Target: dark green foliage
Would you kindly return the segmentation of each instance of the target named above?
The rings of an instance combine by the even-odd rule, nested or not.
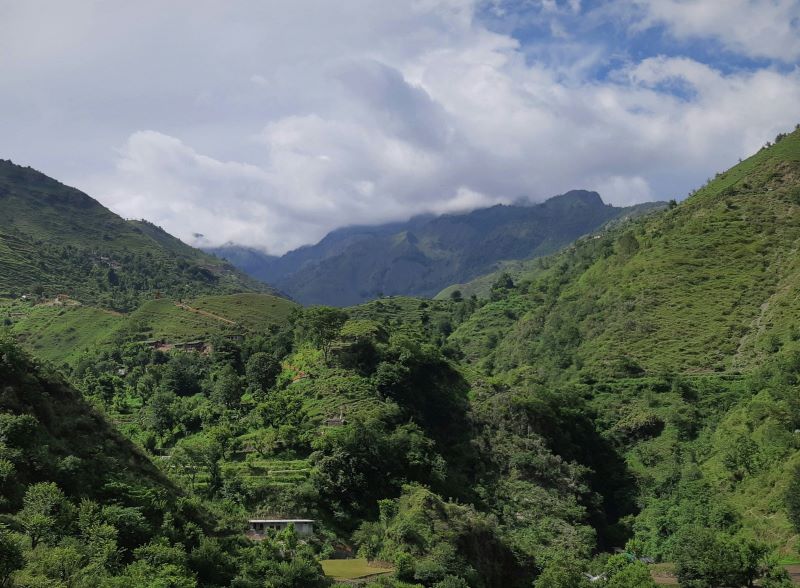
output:
[[[795,466],[792,471],[785,498],[788,515],[791,522],[797,532],[800,532],[800,466]]]
[[[74,299],[120,310],[132,310],[156,293],[184,296],[190,292],[194,294],[268,290],[264,286],[246,277],[231,266],[188,246],[149,223],[125,221],[86,195],[32,170],[0,160],[0,242],[3,252],[0,256],[0,295],[25,294],[49,298],[64,294]]]
[[[698,527],[688,527],[681,532],[675,552],[675,560],[677,567],[677,576],[682,586],[690,588],[716,588],[720,586],[743,587],[754,586],[753,582],[768,573],[772,574],[770,568],[774,565],[766,559],[768,551],[767,547],[746,539],[732,537],[709,529]]]
[[[24,566],[25,562],[23,555],[23,549],[11,534],[4,528],[0,528],[0,588],[7,588],[10,584],[11,574]]]
[[[246,375],[247,383],[251,390],[257,395],[262,396],[274,385],[275,381],[281,370],[280,362],[275,356],[264,352],[257,352],[248,359],[246,366]]]

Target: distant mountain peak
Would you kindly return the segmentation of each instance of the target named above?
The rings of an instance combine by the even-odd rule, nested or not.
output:
[[[344,227],[332,231],[316,244],[303,246],[280,257],[267,256],[247,248],[225,247],[208,250],[225,258],[253,276],[276,285],[296,300],[305,303],[341,305],[355,304],[368,299],[375,293],[432,296],[450,284],[469,280],[490,271],[500,261],[533,257],[551,253],[630,210],[606,205],[596,191],[572,190],[538,204],[500,204],[463,213],[418,216],[406,221],[381,225]]]

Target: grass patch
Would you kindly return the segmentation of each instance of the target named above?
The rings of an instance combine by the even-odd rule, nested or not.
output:
[[[365,559],[334,559],[330,560],[322,560],[321,563],[323,570],[326,575],[335,579],[355,579],[362,578],[374,575],[391,573],[393,569],[388,567],[372,564]]]

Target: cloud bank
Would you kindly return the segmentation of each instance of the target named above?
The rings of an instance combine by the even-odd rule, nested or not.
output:
[[[112,3],[84,1],[67,7],[55,2],[33,2],[2,8],[0,30],[0,108],[11,116],[0,118],[1,152],[77,185],[125,217],[150,219],[190,243],[220,244],[231,241],[277,253],[317,240],[331,229],[348,224],[386,222],[425,212],[453,212],[527,197],[536,202],[573,188],[598,189],[606,200],[618,204],[685,196],[686,192],[800,120],[800,71],[792,62],[798,57],[798,2],[737,0],[737,11],[720,11],[718,2],[646,2],[635,0],[608,3],[441,0],[319,2],[315,1],[218,3],[199,1]],[[711,45],[697,50],[698,38]]]

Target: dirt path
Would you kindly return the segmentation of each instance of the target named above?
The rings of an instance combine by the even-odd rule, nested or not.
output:
[[[233,325],[237,325],[236,322],[231,320],[209,312],[189,306],[183,303],[175,302],[176,306],[187,311],[214,319],[225,323]]]
[[[785,567],[787,570],[791,579],[794,584],[800,584],[800,564],[795,564],[791,565],[786,565]]]

